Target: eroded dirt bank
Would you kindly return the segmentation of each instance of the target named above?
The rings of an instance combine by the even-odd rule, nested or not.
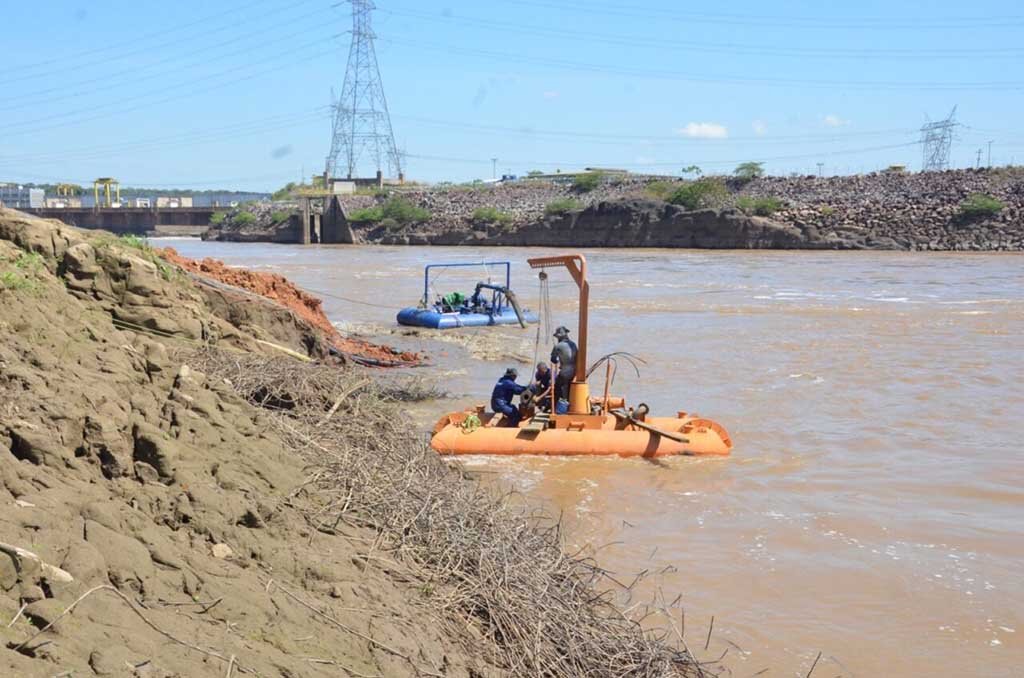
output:
[[[322,336],[311,325],[274,303],[232,298],[233,316],[176,266],[113,238],[0,209],[0,548],[0,675],[25,676],[307,676],[700,675],[689,653],[658,642],[595,592],[599,571],[560,552],[558,533],[446,467],[402,417],[395,401],[416,396],[414,388],[358,367],[302,362],[266,346],[269,342],[318,359],[326,354]]]

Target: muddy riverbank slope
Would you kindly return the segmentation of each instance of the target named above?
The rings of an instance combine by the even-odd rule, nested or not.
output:
[[[413,395],[400,381],[385,382],[379,372],[328,361],[322,332],[274,302],[221,287],[210,289],[140,244],[0,209],[0,609],[0,676],[74,675],[172,677],[363,675],[391,676],[618,675],[634,665],[647,667],[635,675],[696,675],[688,655],[662,646],[595,596],[584,564],[568,567],[551,532],[540,532],[444,465],[402,421],[394,401]],[[578,623],[568,625],[560,610],[573,610]],[[526,548],[520,562],[498,561]]]

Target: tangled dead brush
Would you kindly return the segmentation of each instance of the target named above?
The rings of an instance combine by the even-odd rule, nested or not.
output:
[[[212,377],[227,379],[237,391],[255,405],[272,410],[271,419],[283,437],[309,464],[312,474],[309,486],[316,508],[308,517],[318,530],[329,532],[343,521],[372,527],[380,533],[376,551],[416,569],[427,603],[456,638],[488,638],[503,654],[501,662],[511,675],[561,677],[705,677],[710,669],[696,660],[676,633],[677,643],[669,643],[668,634],[646,632],[639,621],[626,616],[601,589],[604,574],[590,559],[568,555],[562,550],[558,524],[522,508],[522,503],[466,479],[435,454],[395,403],[424,395],[424,385],[399,381],[378,382],[361,372],[205,349],[189,356],[189,363]]]

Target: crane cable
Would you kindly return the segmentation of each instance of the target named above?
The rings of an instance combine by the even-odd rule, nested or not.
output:
[[[537,328],[534,351],[533,362],[531,370],[535,369],[538,363],[539,353],[542,337],[542,332],[550,337],[552,331],[549,278],[545,270],[541,270],[539,277],[539,291],[538,310],[539,320],[537,324]]]

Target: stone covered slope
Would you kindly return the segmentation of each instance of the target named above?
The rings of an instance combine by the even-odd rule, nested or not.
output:
[[[192,341],[211,340],[253,351],[261,349],[252,333],[215,316],[194,284],[161,271],[160,266],[116,245],[89,242],[76,230],[7,213],[0,217],[0,545],[0,676],[221,676],[246,672],[271,676],[354,675],[413,675],[419,670],[447,676],[494,675],[494,671],[459,651],[415,601],[422,584],[399,566],[383,568],[358,557],[376,534],[342,525],[334,537],[311,530],[302,516],[304,470],[252,407],[235,395],[230,386],[190,369],[179,356]],[[288,331],[278,328],[276,341],[288,341]]]

